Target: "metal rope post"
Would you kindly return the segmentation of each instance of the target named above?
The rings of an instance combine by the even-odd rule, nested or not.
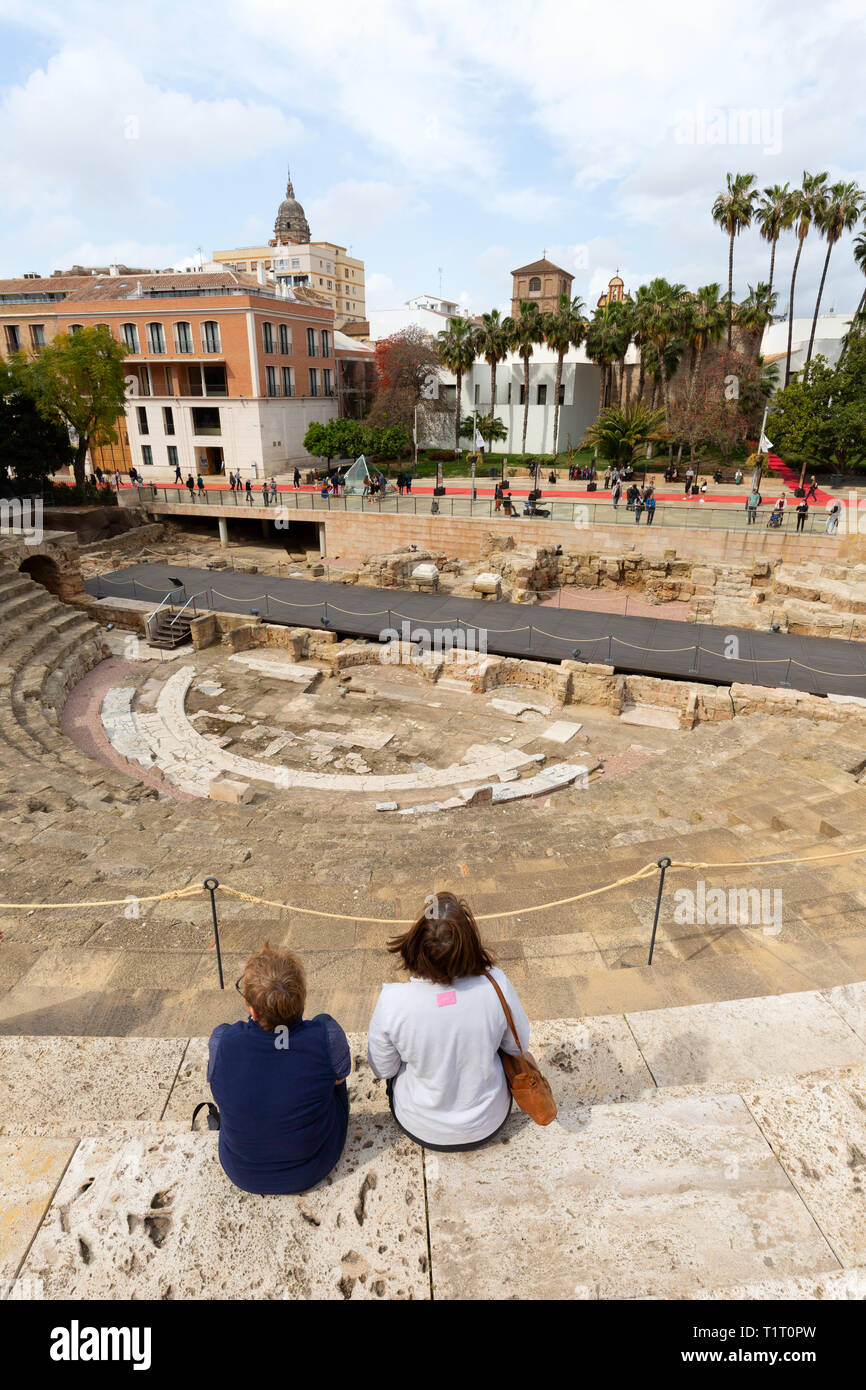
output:
[[[790,688],[791,686],[790,678],[791,658],[788,658],[786,667],[785,678],[779,682],[780,687],[785,688]]]
[[[662,857],[657,862],[660,872],[660,876],[648,960],[648,965],[652,965],[655,942],[665,877],[666,869],[670,867],[672,860],[668,857]]]
[[[204,880],[203,886],[210,895],[215,946],[216,950],[220,987],[224,990],[224,980],[222,963],[218,921],[215,898],[215,892],[219,885],[219,881],[214,877],[209,877]]]

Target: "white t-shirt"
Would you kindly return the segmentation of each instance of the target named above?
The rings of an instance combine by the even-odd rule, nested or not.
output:
[[[392,1079],[395,1114],[406,1130],[420,1140],[440,1145],[469,1143],[484,1139],[496,1130],[508,1114],[509,1096],[498,1048],[515,1055],[518,1051],[496,991],[484,976],[469,976],[445,986],[413,977],[409,982],[384,984],[368,1029],[368,1059],[376,1076]],[[524,1052],[529,1044],[530,1025],[515,991],[504,973],[495,966],[491,972],[507,999]]]

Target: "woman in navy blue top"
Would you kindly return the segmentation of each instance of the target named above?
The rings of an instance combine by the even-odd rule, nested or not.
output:
[[[267,942],[249,961],[236,985],[249,1008],[249,1019],[217,1027],[210,1037],[208,1081],[220,1112],[219,1157],[225,1173],[237,1187],[254,1194],[295,1194],[311,1188],[331,1171],[342,1153],[347,1133],[349,1106],[345,1080],[351,1069],[349,1046],[344,1030],[329,1015],[321,1014],[310,1020],[303,1020],[306,986],[302,963],[292,952],[272,949]]]

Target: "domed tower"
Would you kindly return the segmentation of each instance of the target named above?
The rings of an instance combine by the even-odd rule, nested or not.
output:
[[[285,242],[298,243],[309,243],[311,239],[311,232],[302,206],[295,198],[292,182],[289,174],[285,198],[278,209],[274,230],[276,244]]]

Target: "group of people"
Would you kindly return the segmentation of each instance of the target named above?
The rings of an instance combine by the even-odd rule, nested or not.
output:
[[[483,943],[469,904],[449,892],[431,898],[411,929],[387,943],[409,980],[383,985],[368,1029],[368,1060],[375,1076],[385,1081],[387,1101],[396,1124],[409,1139],[428,1149],[447,1152],[477,1149],[500,1134],[513,1104],[500,1053],[516,1056],[528,1049],[530,1025],[514,988]],[[229,1179],[243,1191],[263,1195],[301,1193],[324,1179],[337,1163],[345,1145],[350,1107],[347,1086],[352,1064],[348,1040],[338,1021],[324,1013],[305,1020],[306,984],[303,963],[296,954],[266,944],[250,958],[236,984],[248,1014],[241,1022],[219,1025],[210,1036],[208,1078],[218,1115],[220,1162]],[[499,992],[510,1010],[520,1047],[514,1040]]]
[[[809,503],[817,501],[817,481],[812,475],[809,487],[795,507],[796,520],[795,533],[803,532],[810,510]],[[833,498],[828,505],[825,532],[828,536],[837,534],[842,510],[842,502],[837,498]],[[787,505],[787,499],[781,495],[773,505],[767,524],[768,529],[779,529],[783,526]],[[746,500],[747,525],[756,524],[758,509],[764,503],[761,494],[753,487]]]
[[[653,483],[640,484],[633,480],[626,489],[626,510],[634,513],[635,524],[639,524],[642,515],[646,512],[646,525],[652,525],[656,507],[656,501]],[[610,486],[613,509],[617,510],[622,496],[624,477],[620,475],[619,469],[614,468],[610,477]]]

